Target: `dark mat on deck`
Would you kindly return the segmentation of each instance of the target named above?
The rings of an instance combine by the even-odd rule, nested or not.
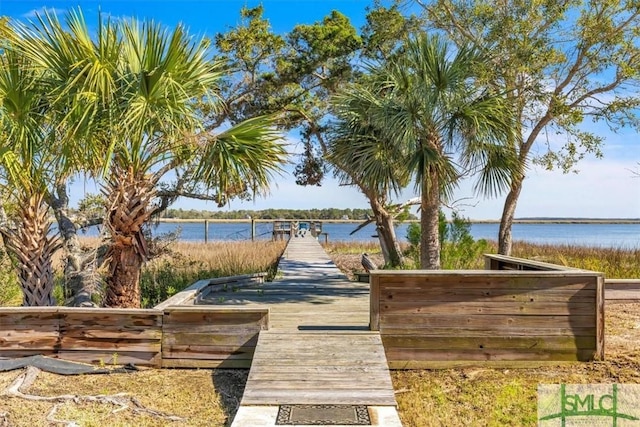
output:
[[[361,405],[280,405],[276,425],[371,425],[370,419],[367,406]]]

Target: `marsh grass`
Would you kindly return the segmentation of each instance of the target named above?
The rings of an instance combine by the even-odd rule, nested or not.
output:
[[[276,274],[277,262],[285,247],[285,242],[258,241],[254,242],[245,241],[241,242],[226,242],[204,243],[177,242],[172,245],[169,251],[146,264],[141,274],[141,290],[143,297],[143,307],[152,307],[200,279],[231,276],[261,272],[268,272],[267,280],[272,280]]]
[[[326,244],[322,244],[323,248],[330,254],[361,254],[364,252],[371,254],[380,254],[381,252],[379,243],[370,241],[332,241]]]
[[[601,272],[608,278],[622,279],[627,278],[640,278],[640,249],[587,247],[571,245],[542,245],[523,242],[515,242],[512,256],[525,258],[578,268]],[[494,243],[493,250],[497,247]]]
[[[606,278],[627,279],[640,278],[640,249],[587,247],[571,245],[545,245],[522,242],[515,242],[513,247],[512,256],[546,262],[571,267],[603,272]],[[335,263],[348,275],[363,271],[360,262],[360,256],[364,251],[373,256],[374,261],[380,266],[384,264],[378,243],[371,242],[361,242],[335,241],[323,246],[328,253],[333,257]],[[484,269],[484,259],[482,254],[478,254],[474,261],[468,263],[467,269]],[[485,253],[497,253],[497,243],[488,240]],[[404,251],[410,250],[409,245],[401,245]],[[415,264],[409,263],[406,268],[416,268]]]
[[[152,307],[200,279],[221,277],[261,272],[268,272],[267,280],[271,280],[276,274],[278,260],[287,242],[257,241],[204,242],[174,242],[160,251],[160,255],[144,265],[140,278],[143,308]],[[0,306],[16,306],[21,304],[22,297],[15,273],[7,256],[0,251]],[[54,294],[58,303],[63,303],[62,251],[58,251],[54,260],[54,265],[57,272]],[[86,248],[96,248],[100,243],[99,238],[81,238],[81,245]]]

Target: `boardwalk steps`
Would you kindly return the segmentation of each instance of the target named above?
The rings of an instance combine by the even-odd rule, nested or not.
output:
[[[241,405],[313,404],[382,405],[394,406],[396,403],[384,352],[379,334],[373,333],[302,333],[294,334],[265,332],[260,335]]]
[[[386,358],[379,333],[369,330],[369,284],[348,281],[332,262],[315,238],[308,236],[291,238],[279,267],[282,277],[277,281],[261,285],[258,290],[247,288],[230,293],[223,301],[218,297],[217,304],[250,306],[257,305],[270,308],[270,329],[260,334],[241,404],[231,427],[248,427],[275,426],[280,405],[361,405],[366,407],[371,420],[370,425],[392,427],[401,426]]]

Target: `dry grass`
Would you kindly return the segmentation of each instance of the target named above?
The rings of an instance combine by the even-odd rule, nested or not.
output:
[[[170,370],[149,370],[128,374],[64,376],[41,372],[36,382],[28,389],[28,393],[43,396],[52,396],[66,394],[89,395],[125,393],[134,397],[143,405],[151,409],[183,418],[183,421],[171,421],[145,414],[136,414],[129,410],[114,412],[115,407],[107,404],[79,404],[68,402],[61,405],[55,415],[55,419],[74,421],[77,425],[101,427],[106,425],[115,426],[159,427],[164,426],[224,426],[229,424],[236,411],[246,380],[247,372],[238,370]],[[47,402],[27,402],[18,398],[3,397],[0,401],[0,413],[6,412],[11,426],[20,427],[35,427],[52,425],[45,419],[55,404]],[[4,390],[20,372],[0,373],[0,390]]]
[[[206,278],[222,277],[259,272],[269,272],[268,281],[275,277],[277,261],[283,252],[286,242],[280,241],[275,242],[269,241],[242,242],[228,242],[202,243],[176,242],[162,255],[146,264],[142,271],[141,286],[144,307],[152,307],[198,280]]]
[[[611,305],[606,311],[606,360],[601,362],[563,364],[534,369],[489,369],[477,368],[441,370],[399,371],[392,372],[392,377],[397,396],[401,418],[405,427],[454,426],[535,426],[537,422],[537,384],[582,383],[640,383],[640,356],[637,351],[637,344],[640,340],[640,303],[620,305]]]

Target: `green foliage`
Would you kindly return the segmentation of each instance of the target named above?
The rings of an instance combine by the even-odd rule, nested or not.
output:
[[[160,263],[144,268],[141,274],[140,282],[141,300],[141,306],[145,308],[150,308],[156,305],[189,286],[196,281],[202,278],[209,277],[214,277],[212,272],[208,271],[202,267],[198,261],[185,261],[167,260]]]
[[[640,96],[631,87],[638,82],[638,70],[640,66],[640,33],[636,30],[640,24],[640,10],[635,2],[608,0],[598,2],[588,1],[554,2],[536,0],[525,4],[516,0],[497,3],[487,0],[470,2],[454,0],[439,0],[424,4],[426,14],[434,26],[443,30],[460,46],[472,42],[492,53],[492,60],[483,67],[485,79],[503,90],[511,100],[513,111],[522,131],[521,143],[513,147],[523,153],[522,161],[526,161],[532,145],[545,126],[567,135],[566,144],[558,150],[546,144],[537,160],[549,168],[556,166],[566,171],[573,170],[577,161],[587,153],[599,155],[602,138],[580,127],[585,117],[589,117],[596,121],[605,121],[614,130],[624,126],[638,127],[637,107],[640,103]],[[613,93],[617,96],[601,96]]]
[[[19,306],[22,302],[22,292],[16,275],[16,271],[13,267],[8,255],[4,251],[0,249],[0,306]]]
[[[287,130],[298,129],[304,148],[295,170],[296,182],[305,185],[319,185],[328,169],[325,161],[327,121],[331,113],[329,99],[339,88],[357,78],[362,72],[361,67],[363,63],[386,55],[397,47],[398,43],[410,30],[418,27],[418,18],[402,16],[400,1],[392,1],[387,8],[377,1],[368,12],[366,25],[359,32],[347,17],[335,10],[316,23],[297,25],[288,33],[281,36],[273,33],[267,20],[263,17],[264,7],[242,8],[239,26],[215,37],[220,59],[229,63],[234,74],[225,79],[223,97],[229,101],[225,112],[232,123],[254,115],[278,113],[281,117],[280,127]]]
[[[106,199],[103,194],[97,194],[87,193],[78,203],[78,212],[86,218],[100,218],[104,216],[105,210]]]
[[[407,228],[407,233],[406,237],[408,241],[414,248],[418,248],[420,244],[421,234],[421,228],[419,224],[415,223],[410,223]]]
[[[78,8],[66,14],[62,23],[53,12],[44,12],[29,24],[11,21],[12,38],[0,57],[0,176],[11,178],[6,187],[22,190],[21,205],[33,195],[47,195],[77,172],[105,178],[102,184],[108,210],[106,214],[100,210],[101,199],[92,195],[82,203],[79,210],[85,216],[103,216],[106,227],[119,245],[131,246],[141,261],[148,256],[139,227],[180,196],[187,195],[224,204],[233,197],[266,193],[273,175],[280,172],[287,155],[274,115],[256,114],[228,123],[220,86],[228,69],[224,62],[212,60],[209,39],[191,37],[181,23],[171,30],[149,20],[98,18],[96,31],[90,29]],[[107,282],[112,288],[129,289],[136,287],[137,274],[127,274],[120,278],[107,277]],[[137,263],[122,263],[122,257],[110,257],[112,273],[139,267]],[[177,178],[170,191],[164,186],[160,195],[156,188],[168,174]],[[163,199],[158,204],[153,199],[158,195]],[[74,233],[65,233],[66,240]],[[217,124],[211,119],[221,117]],[[111,214],[120,211],[122,216]]]
[[[477,241],[473,239],[470,230],[471,224],[469,220],[461,216],[457,212],[453,212],[451,222],[447,221],[446,215],[441,211],[439,213],[439,233],[442,244],[441,255],[441,264],[443,269],[472,269],[483,268],[483,262],[482,255],[487,252],[490,246],[486,240],[482,239]],[[411,245],[408,251],[408,255],[414,258],[414,262],[418,265],[419,249],[421,234],[421,229],[420,225],[416,223],[411,223],[407,229],[407,239]]]
[[[498,2],[491,0],[434,0],[420,3],[431,27],[443,31],[460,47],[474,44],[491,58],[477,65],[483,80],[497,91],[504,93],[510,106],[517,134],[511,144],[519,164],[512,177],[511,191],[505,202],[499,237],[501,253],[509,254],[511,246],[511,224],[528,166],[535,163],[549,169],[558,168],[565,172],[577,172],[577,163],[587,155],[601,157],[604,138],[582,124],[585,118],[601,123],[614,132],[626,126],[640,131],[640,96],[636,89],[640,79],[640,10],[636,1],[618,0],[587,1],[509,0]],[[565,141],[559,145],[551,141],[549,135],[557,135],[554,140]]]
[[[333,99],[337,120],[334,125],[329,158],[343,173],[343,183],[357,183],[364,194],[384,197],[391,191],[398,192],[412,181],[420,191],[423,221],[420,264],[422,268],[439,268],[440,248],[435,218],[440,207],[440,199],[449,197],[461,178],[467,176],[476,178],[476,189],[480,194],[493,196],[508,188],[515,163],[508,143],[513,139],[513,129],[509,105],[503,96],[486,85],[477,71],[477,65],[489,59],[470,44],[455,48],[439,35],[416,33],[407,38],[390,58],[368,68],[367,77],[337,93]],[[426,226],[428,219],[432,219],[430,226]]]

